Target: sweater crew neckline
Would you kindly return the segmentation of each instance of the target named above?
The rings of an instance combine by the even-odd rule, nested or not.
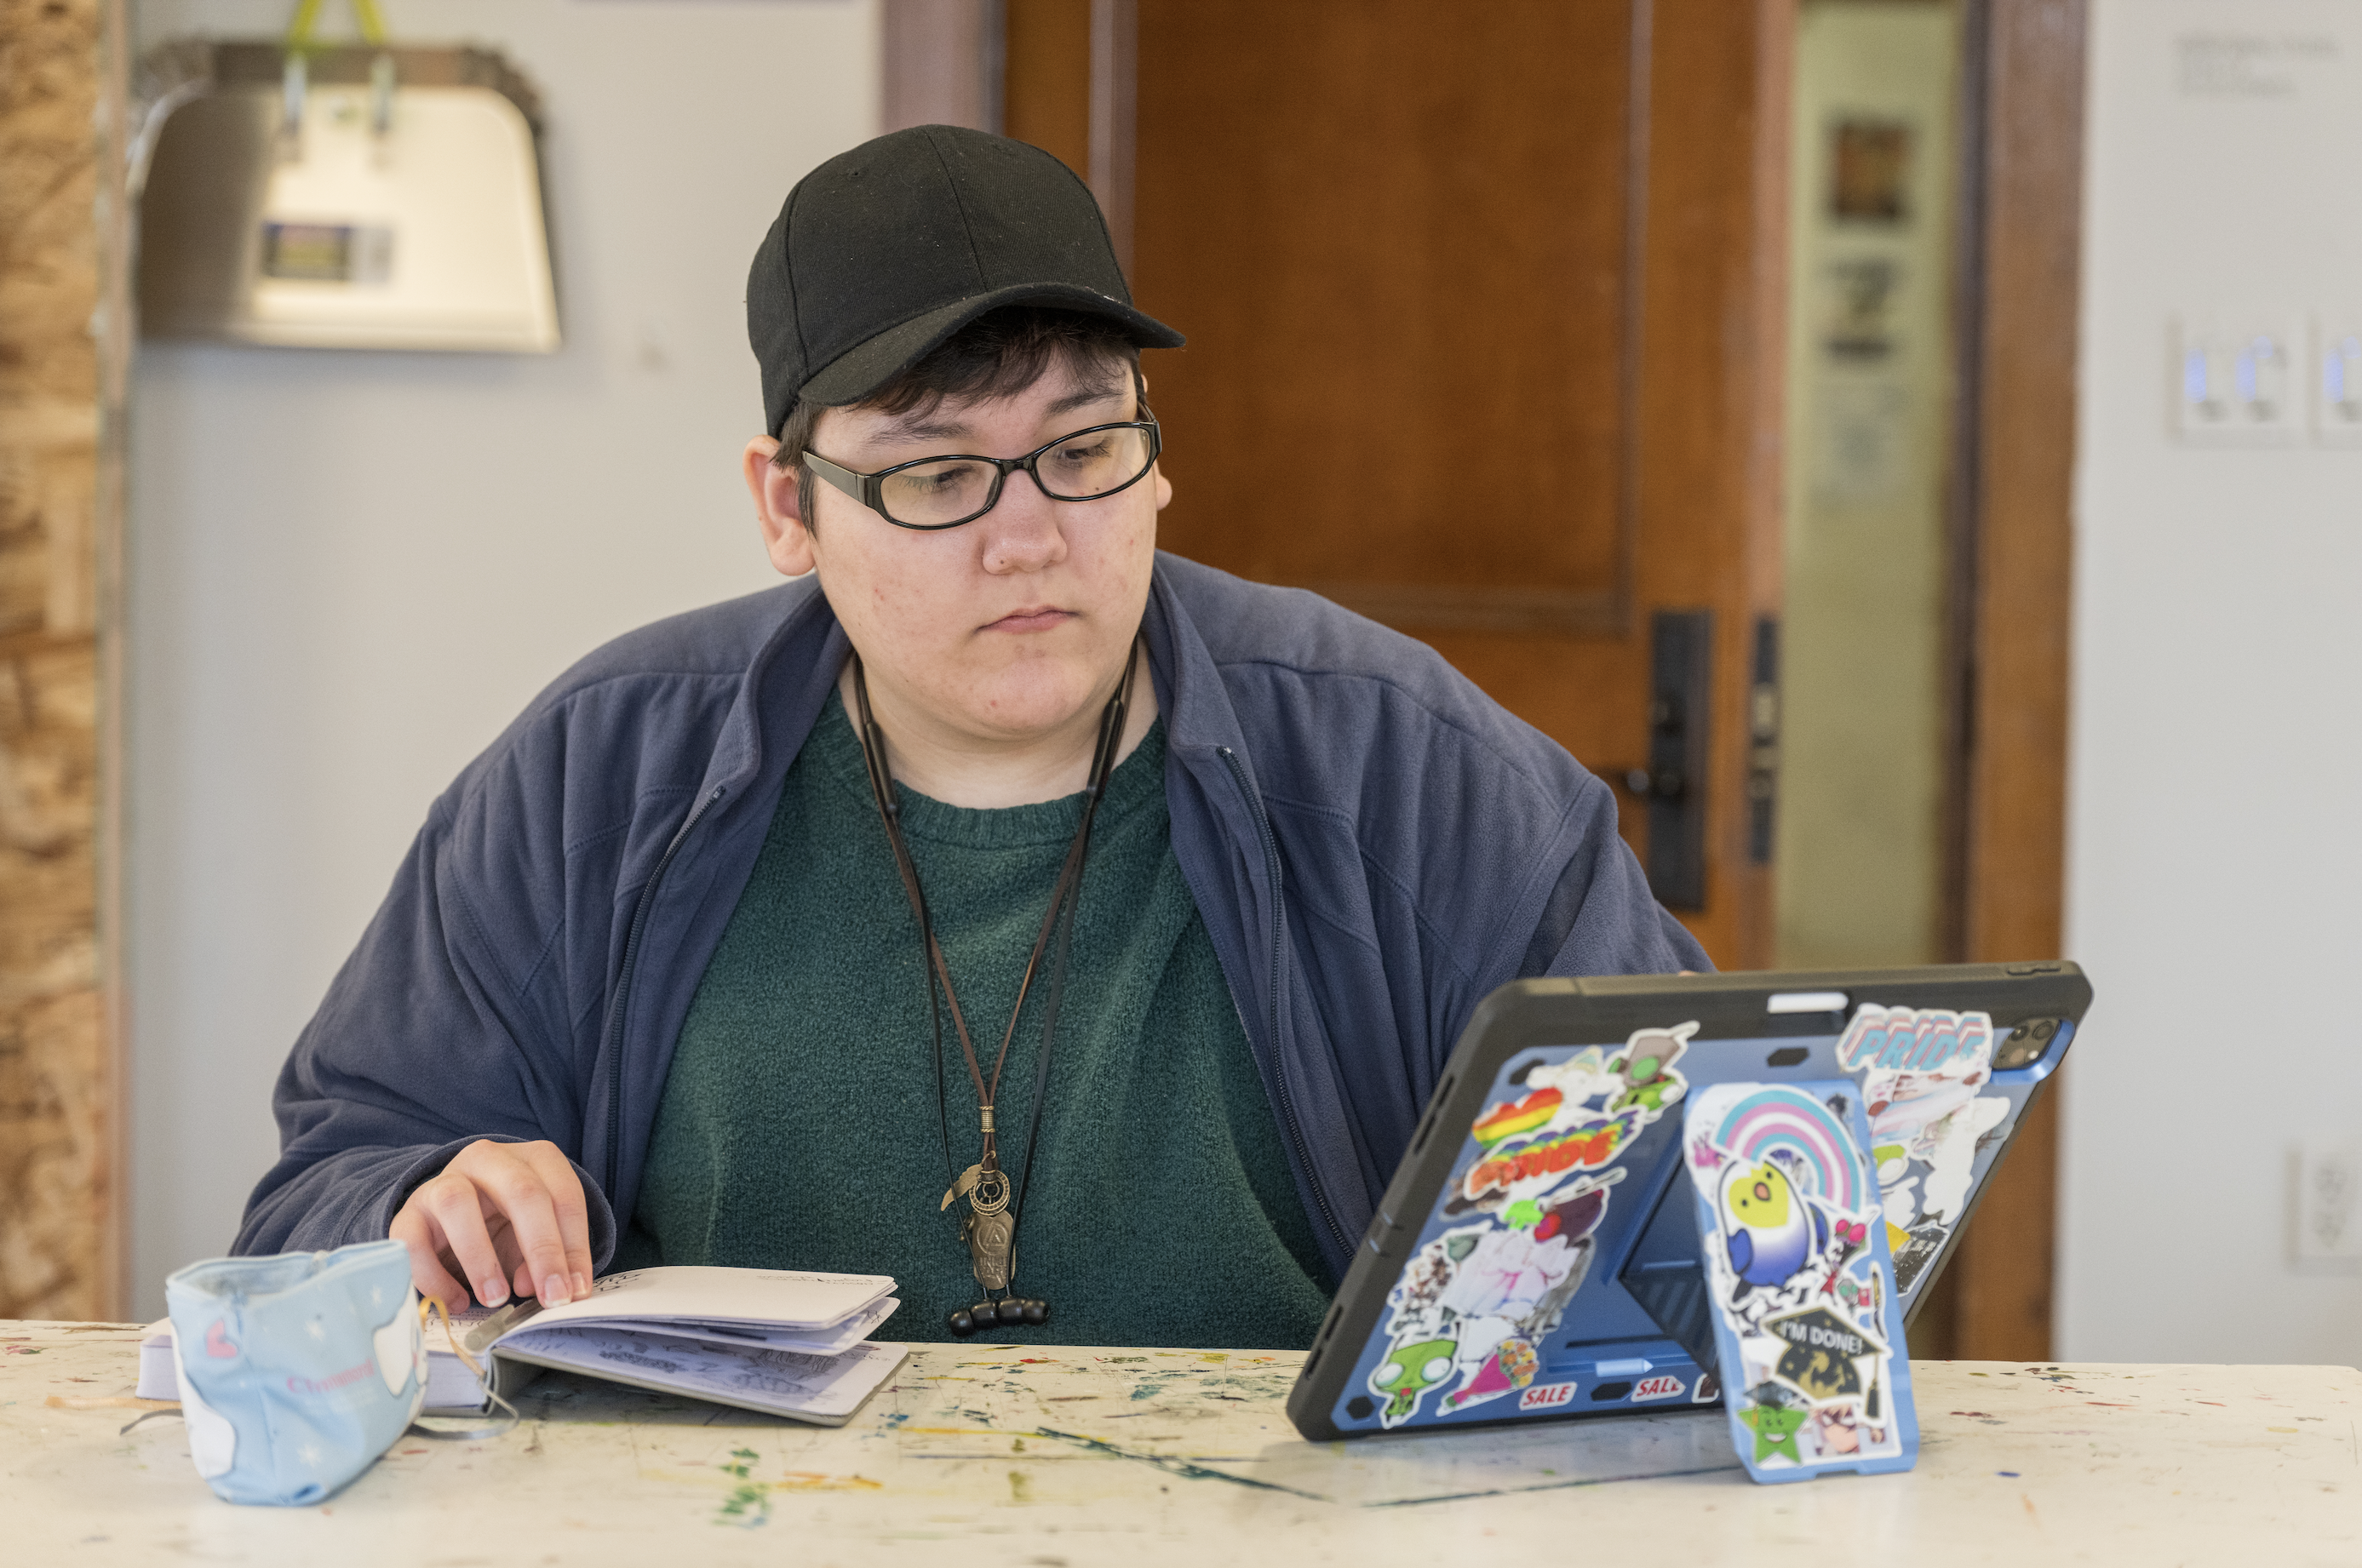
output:
[[[1018,848],[1070,841],[1079,823],[1085,796],[1083,791],[1045,802],[1002,807],[965,807],[937,800],[897,781],[894,786],[900,807],[900,825],[906,837],[976,849]],[[832,689],[801,754],[817,762],[833,785],[855,795],[868,810],[871,789],[859,741],[839,692]],[[1119,820],[1163,796],[1164,727],[1160,714],[1135,749],[1111,772],[1099,811],[1100,822]]]

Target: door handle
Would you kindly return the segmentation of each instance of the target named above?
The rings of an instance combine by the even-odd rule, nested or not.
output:
[[[1646,791],[1626,784],[1646,799],[1649,823],[1646,870],[1653,894],[1667,908],[1699,910],[1705,903],[1705,851],[1712,677],[1713,614],[1711,610],[1660,610],[1652,613],[1649,762],[1642,773]]]
[[[1769,615],[1756,618],[1749,708],[1749,762],[1748,791],[1749,861],[1758,865],[1770,865],[1773,860],[1777,795],[1781,713],[1779,656],[1779,620]]]

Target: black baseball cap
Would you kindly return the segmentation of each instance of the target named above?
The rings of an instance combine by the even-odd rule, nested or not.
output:
[[[761,370],[767,430],[776,436],[797,398],[833,407],[856,402],[875,392],[969,322],[993,310],[1021,303],[1103,315],[1142,347],[1179,347],[1183,335],[1135,309],[1098,205],[1085,183],[1054,155],[1028,144],[966,128],[937,125],[903,129],[870,140],[818,166],[795,186],[759,247],[750,272],[746,302],[749,339]]]

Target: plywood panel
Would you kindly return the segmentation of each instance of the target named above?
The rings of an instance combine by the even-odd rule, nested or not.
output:
[[[100,295],[100,247],[93,216],[99,151],[93,127],[100,79],[98,0],[0,0],[0,1317],[92,1318],[106,1314],[113,1283],[109,1142],[115,1120],[98,961],[96,531],[99,362],[89,327]]]

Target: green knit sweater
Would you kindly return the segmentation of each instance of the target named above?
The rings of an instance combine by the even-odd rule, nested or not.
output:
[[[844,707],[833,696],[789,774],[760,856],[688,1014],[667,1082],[623,1265],[710,1264],[891,1274],[904,1305],[879,1332],[888,1339],[944,1339],[946,1313],[981,1297],[943,1197],[947,1182],[919,939]],[[1281,1348],[1308,1346],[1327,1307],[1329,1284],[1231,993],[1170,844],[1161,721],[1114,773],[1093,828],[1034,1168],[1018,1233],[1016,1293],[1050,1302],[1047,1329],[997,1331],[1060,1343]],[[901,823],[986,1074],[1080,812],[1081,796],[1005,809],[956,808],[903,789]],[[1037,978],[1002,1075],[998,1115],[1003,1167],[1021,1169],[1042,1031]],[[943,1074],[955,1168],[978,1157],[977,1097],[946,1014]]]

